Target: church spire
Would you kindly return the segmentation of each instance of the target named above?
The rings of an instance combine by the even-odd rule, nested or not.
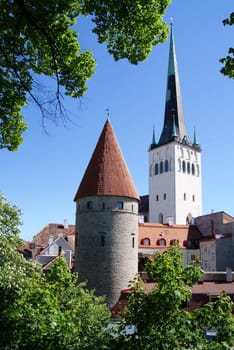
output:
[[[166,144],[172,140],[171,136],[173,133],[177,135],[177,141],[182,142],[190,143],[189,140],[185,125],[183,111],[182,101],[177,62],[175,48],[173,32],[172,25],[171,21],[170,46],[169,52],[168,71],[165,112],[163,129],[159,140],[158,145]]]

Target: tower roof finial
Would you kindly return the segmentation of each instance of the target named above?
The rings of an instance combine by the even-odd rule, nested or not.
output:
[[[170,24],[172,28],[173,22],[173,17],[170,18]]]
[[[105,110],[107,114],[107,120],[110,120],[110,109],[108,106]]]

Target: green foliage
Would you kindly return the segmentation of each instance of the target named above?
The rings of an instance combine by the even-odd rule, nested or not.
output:
[[[234,48],[229,48],[228,53],[228,55],[224,58],[220,59],[220,62],[224,64],[224,66],[220,69],[221,73],[229,77],[230,78],[234,79]],[[224,20],[223,19],[223,24],[232,26],[234,23],[234,13],[233,11],[230,15],[230,17]]]
[[[94,72],[95,61],[90,51],[81,52],[77,37],[77,32],[71,29],[80,13],[80,1],[68,0],[54,1],[18,0],[10,1],[0,0],[1,9],[0,18],[0,101],[0,148],[6,147],[10,150],[16,150],[18,145],[22,142],[22,133],[27,127],[19,110],[27,103],[30,96],[41,110],[43,118],[46,113],[45,101],[40,101],[32,91],[36,83],[35,74],[50,76],[56,79],[57,89],[54,97],[46,98],[49,105],[57,100],[57,107],[61,109],[61,86],[65,89],[66,94],[73,97],[81,97],[87,89],[86,82]]]
[[[146,265],[146,270],[150,278],[155,284],[154,288],[149,293],[145,294],[145,284],[138,278],[132,282],[132,289],[128,301],[128,307],[123,316],[123,320],[118,337],[116,337],[117,349],[119,345],[123,349],[150,349],[165,350],[175,349],[179,350],[186,349],[225,349],[234,344],[233,329],[233,321],[231,313],[232,309],[232,304],[229,297],[222,294],[216,303],[210,303],[193,313],[185,311],[184,307],[191,296],[190,287],[196,283],[201,275],[201,270],[198,262],[185,267],[182,266],[182,256],[177,247],[171,247],[163,252],[157,252],[152,260]],[[136,330],[135,334],[127,336],[123,336],[123,331],[127,325],[136,325]],[[213,327],[217,330],[217,337],[208,341],[205,337],[205,332]]]
[[[63,257],[58,257],[47,276],[38,272],[27,278],[27,286],[24,290],[13,303],[9,304],[7,308],[0,310],[5,323],[1,329],[0,346],[16,350],[30,349],[34,348],[38,350],[62,349],[67,350],[105,349],[109,338],[105,328],[109,321],[109,313],[103,299],[95,297],[92,292],[87,291],[84,285],[77,283],[77,276],[71,273]]]
[[[62,257],[57,258],[48,274],[44,274],[40,265],[32,261],[28,261],[16,250],[22,243],[18,235],[19,231],[17,227],[20,223],[20,211],[16,206],[9,204],[1,194],[0,199],[0,345],[0,349],[22,350],[35,349],[40,350],[49,349],[67,350],[106,349],[109,338],[106,329],[110,316],[109,312],[103,298],[98,298],[86,289],[84,284],[78,284],[77,274],[72,274],[67,265],[66,260]]]
[[[26,105],[30,99],[34,101],[39,109],[43,118],[48,117],[56,120],[57,112],[64,117],[64,110],[61,100],[62,93],[75,98],[79,98],[84,94],[87,88],[86,82],[94,72],[95,60],[90,50],[82,51],[77,39],[78,33],[73,29],[78,17],[83,14],[87,15],[91,14],[96,26],[94,31],[98,36],[99,42],[106,42],[108,51],[115,59],[126,58],[132,63],[136,63],[147,58],[153,46],[166,40],[168,29],[162,18],[170,0],[136,0],[120,1],[62,0],[39,1],[35,0],[0,0],[0,103],[0,148],[6,148],[12,151],[16,150],[22,140],[22,134],[27,129],[20,110]],[[48,96],[46,88],[38,83],[37,78],[38,74],[51,77],[56,85],[54,95]],[[54,106],[54,114],[51,113],[51,106]],[[40,95],[36,93],[40,90]]]
[[[123,58],[127,58],[131,63],[136,64],[140,61],[145,60],[149,55],[152,49],[152,46],[165,41],[168,34],[168,27],[163,21],[163,17],[166,9],[171,1],[167,0],[160,1],[156,0],[151,0],[147,1],[143,0],[109,0],[103,1],[85,0],[84,13],[93,15],[93,21],[96,25],[93,32],[97,34],[99,43],[107,43],[108,52],[114,56],[115,60]]]
[[[20,209],[15,205],[11,205],[6,199],[3,194],[0,193],[0,236],[7,236],[11,234],[15,236],[19,234],[20,230],[19,229],[19,225],[21,225],[20,217],[21,213]]]

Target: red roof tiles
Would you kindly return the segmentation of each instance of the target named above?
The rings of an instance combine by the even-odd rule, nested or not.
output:
[[[129,198],[139,199],[137,192],[123,156],[119,146],[115,134],[108,119],[105,124],[94,151],[74,199],[75,202],[79,198],[97,195],[109,195],[131,197]]]

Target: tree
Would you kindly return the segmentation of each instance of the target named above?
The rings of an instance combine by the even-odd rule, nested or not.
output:
[[[224,58],[223,58],[219,61],[225,65],[220,69],[221,73],[229,77],[230,78],[234,79],[234,48],[229,48],[228,53],[228,55]],[[223,24],[226,25],[230,25],[230,26],[234,24],[234,13],[233,11],[230,15],[230,17],[224,20],[223,19]]]
[[[87,290],[84,284],[78,284],[77,275],[71,273],[67,266],[66,260],[62,257],[57,258],[47,276],[43,273],[41,265],[27,260],[16,250],[22,243],[18,235],[17,225],[20,223],[19,210],[16,206],[10,204],[2,195],[0,201],[0,349],[25,350],[34,348],[38,350],[46,349],[71,350],[105,349],[109,340],[108,334],[106,330],[110,315],[104,299],[95,297],[93,293]]]
[[[123,316],[123,323],[117,343],[121,345],[123,349],[155,349],[159,350],[174,349],[225,349],[234,344],[234,325],[232,317],[232,304],[229,297],[224,294],[220,296],[217,302],[208,304],[194,313],[185,311],[184,307],[191,296],[190,288],[196,283],[201,275],[201,270],[198,262],[185,267],[182,266],[182,255],[176,247],[171,247],[163,252],[157,252],[154,258],[145,266],[150,279],[156,284],[150,293],[145,293],[144,283],[138,278],[133,282],[127,308]],[[217,331],[217,336],[213,341],[208,341],[205,336],[206,331],[213,326]],[[134,335],[122,336],[125,325],[134,325],[136,330]]]
[[[0,119],[0,148],[6,148],[12,151],[17,149],[22,140],[22,133],[27,129],[21,111],[22,107],[26,105],[30,99],[34,101],[42,114],[42,118],[48,117],[56,120],[57,113],[64,117],[64,110],[61,97],[64,93],[69,96],[76,98],[81,97],[87,89],[86,82],[94,72],[95,66],[95,60],[90,50],[82,51],[77,40],[78,33],[73,28],[80,15],[91,15],[96,26],[93,31],[97,34],[99,43],[105,42],[109,53],[113,55],[116,60],[126,58],[134,64],[147,58],[153,46],[166,40],[168,29],[162,18],[170,0],[126,0],[122,1],[112,0],[99,1],[87,0],[52,0],[48,1],[26,0],[0,0],[1,9],[0,16]],[[53,95],[47,91],[46,87],[38,84],[37,75],[43,75],[53,78],[56,87]],[[51,105],[55,106],[52,112]]]
[[[109,339],[107,334],[106,327],[109,321],[109,312],[103,298],[96,298],[93,293],[88,291],[83,284],[77,284],[77,276],[71,273],[67,266],[66,260],[62,257],[58,257],[52,267],[48,275],[35,275],[24,294],[10,307],[4,315],[7,319],[8,323],[8,329],[6,329],[6,333],[7,344],[3,344],[11,349],[15,349],[23,350],[35,348],[39,350],[48,349],[68,350],[105,349]]]

